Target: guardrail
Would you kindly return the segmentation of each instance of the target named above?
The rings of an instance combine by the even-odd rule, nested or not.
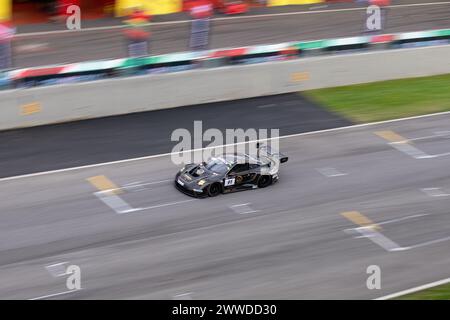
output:
[[[17,88],[24,88],[69,83],[74,83],[121,77],[151,74],[167,73],[200,68],[212,68],[230,65],[249,64],[272,61],[286,60],[318,55],[344,53],[349,52],[382,49],[392,49],[443,44],[450,44],[450,29],[413,32],[394,34],[369,35],[354,37],[285,43],[213,50],[198,52],[184,52],[162,55],[99,61],[92,61],[63,65],[28,68],[10,71],[0,76],[0,89]]]

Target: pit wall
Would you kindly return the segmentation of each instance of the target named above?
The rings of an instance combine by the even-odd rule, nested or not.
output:
[[[83,83],[10,90],[0,92],[0,130],[34,126],[154,110],[219,101],[232,100],[306,90],[412,77],[427,76],[450,73],[450,45],[404,49],[315,57],[278,62],[271,62],[252,65],[234,66],[186,71],[174,73],[106,80]]]

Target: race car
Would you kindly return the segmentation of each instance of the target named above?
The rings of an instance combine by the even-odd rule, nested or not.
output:
[[[278,175],[280,164],[288,161],[288,157],[276,151],[272,151],[270,147],[263,145],[257,144],[257,155],[253,157],[247,154],[226,154],[210,158],[208,161],[200,164],[189,164],[183,167],[175,176],[175,185],[178,190],[188,195],[196,197],[215,197],[222,193],[226,193],[259,188],[264,188],[278,181],[279,177]]]

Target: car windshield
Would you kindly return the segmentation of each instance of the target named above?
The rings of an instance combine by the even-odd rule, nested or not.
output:
[[[228,172],[229,168],[226,163],[222,160],[220,159],[214,158],[210,160],[209,160],[205,167],[207,170],[220,174],[224,174]]]

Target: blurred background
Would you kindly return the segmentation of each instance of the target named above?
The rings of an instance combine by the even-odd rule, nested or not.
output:
[[[404,296],[403,290],[445,278],[438,290],[407,298],[449,298],[450,239],[448,201],[450,194],[450,113],[450,2],[441,0],[361,0],[355,1],[301,0],[0,0],[0,249],[0,299],[367,299]],[[198,200],[179,193],[173,186],[173,177],[180,168],[168,157],[177,142],[170,138],[180,128],[192,133],[194,121],[201,121],[204,131],[213,127],[223,133],[229,128],[280,129],[280,150],[290,158],[281,169],[279,182],[268,188]],[[369,265],[380,266],[383,278],[380,290],[370,290],[366,284]],[[65,286],[70,264],[81,267],[81,290]],[[198,147],[210,144],[200,136]]]

